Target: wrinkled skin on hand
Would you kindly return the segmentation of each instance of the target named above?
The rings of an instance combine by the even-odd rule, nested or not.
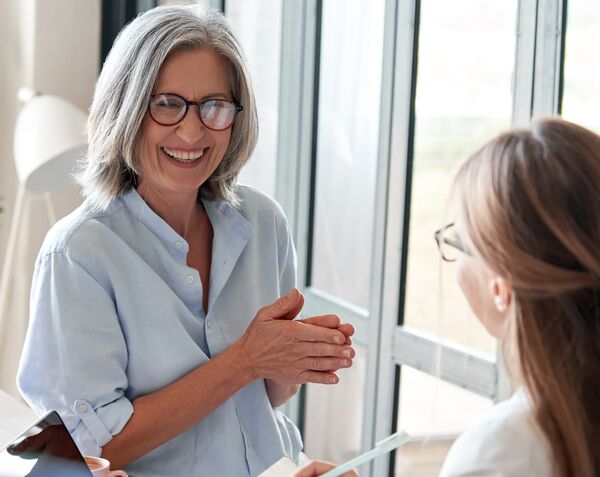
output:
[[[245,369],[255,379],[263,378],[282,383],[293,384],[311,383],[334,384],[338,382],[337,370],[350,367],[355,354],[351,339],[354,329],[352,325],[341,322],[339,316],[330,314],[312,317],[301,320],[294,320],[304,305],[304,297],[296,288],[272,304],[261,309],[240,340],[241,355]]]

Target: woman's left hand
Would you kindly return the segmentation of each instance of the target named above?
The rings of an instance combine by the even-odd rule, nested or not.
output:
[[[297,472],[295,473],[293,477],[317,477],[335,468],[335,465],[328,462],[320,461],[311,461],[310,463],[303,467]],[[354,469],[343,474],[342,477],[358,477],[358,474]]]
[[[333,329],[337,329],[345,335],[346,339],[346,344],[351,345],[352,341],[351,336],[355,333],[355,329],[353,325],[349,323],[342,323],[339,316],[332,314],[327,315],[315,316],[298,320],[304,323],[323,327]]]
[[[265,379],[266,389],[271,405],[275,408],[280,406],[286,402],[298,392],[300,385],[294,384],[284,383],[269,379]],[[343,333],[346,339],[345,345],[351,345],[352,341],[351,337],[355,331],[353,325],[346,323],[342,323],[340,319],[337,315],[328,315],[316,316],[298,320],[304,323],[333,329],[337,329]]]

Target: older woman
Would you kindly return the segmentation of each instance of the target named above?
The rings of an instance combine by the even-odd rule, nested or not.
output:
[[[236,185],[236,176],[253,151],[257,135],[256,109],[250,79],[238,44],[221,14],[187,7],[159,7],[136,18],[118,37],[98,81],[89,119],[89,153],[79,178],[86,200],[82,206],[57,224],[47,236],[37,260],[32,291],[31,320],[18,378],[22,394],[36,411],[58,410],[84,454],[101,455],[136,476],[255,476],[284,455],[296,460],[302,446],[297,428],[276,408],[294,394],[301,382],[336,384],[335,370],[352,365],[351,328],[331,314],[295,321],[304,301],[295,287],[295,255],[286,219],[278,205],[255,189]]]

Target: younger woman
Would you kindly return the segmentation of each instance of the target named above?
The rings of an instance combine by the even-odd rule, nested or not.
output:
[[[473,311],[491,335],[502,341],[504,356],[517,390],[511,399],[495,406],[480,424],[461,435],[450,450],[441,472],[441,477],[476,476],[527,477],[590,477],[600,475],[600,246],[600,136],[577,125],[558,119],[545,119],[533,123],[529,128],[506,133],[489,142],[463,165],[457,175],[458,214],[456,222],[439,230],[435,235],[444,258],[448,247],[458,249],[457,280]],[[314,463],[297,473],[295,477],[311,477],[325,472],[330,466]]]

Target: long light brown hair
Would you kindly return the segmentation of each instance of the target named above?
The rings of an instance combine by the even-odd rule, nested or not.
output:
[[[457,176],[460,214],[464,228],[478,254],[493,270],[509,280],[513,288],[514,309],[512,338],[506,344],[516,357],[516,370],[528,390],[532,400],[534,421],[549,442],[558,475],[584,477],[600,475],[600,136],[584,128],[557,118],[537,120],[529,128],[508,132],[489,142],[462,166]]]

